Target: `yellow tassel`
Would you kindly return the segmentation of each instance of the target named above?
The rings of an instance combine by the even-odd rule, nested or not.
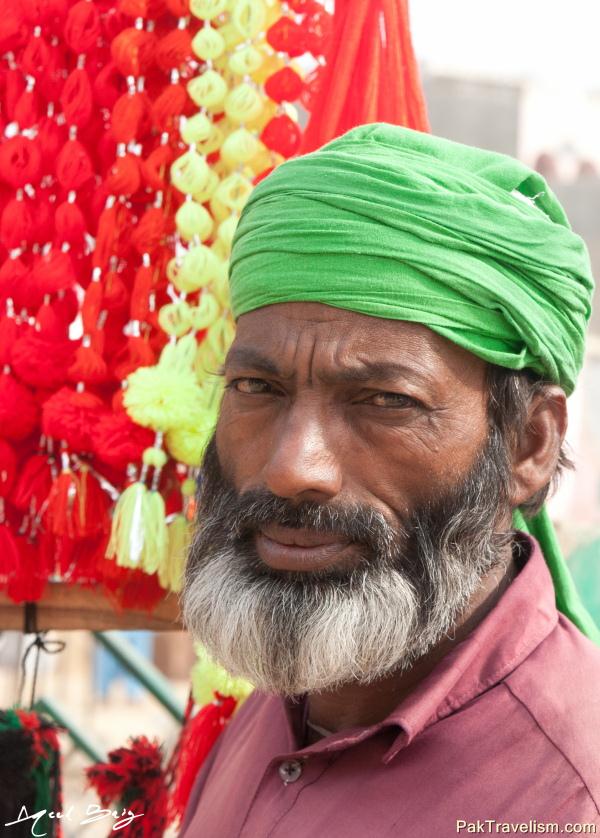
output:
[[[106,552],[106,558],[115,559],[118,565],[122,567],[137,568],[141,566],[144,547],[143,512],[145,504],[145,500],[148,490],[144,483],[138,481],[125,489],[118,500],[114,511],[110,537]]]
[[[199,706],[203,706],[211,702],[214,698],[214,690],[224,695],[229,695],[237,698],[238,706],[252,693],[254,686],[244,679],[232,677],[227,671],[213,661],[200,644],[195,644],[197,659],[191,671],[191,679],[192,693],[195,701]]]
[[[145,517],[144,524],[145,542],[142,560],[142,566],[145,571],[150,574],[158,571],[166,565],[168,553],[168,537],[166,519],[165,502],[159,491],[152,490],[147,493],[144,507]]]
[[[168,553],[166,562],[158,571],[159,582],[163,588],[179,593],[183,585],[183,574],[191,537],[190,525],[183,514],[177,514],[168,527]]]

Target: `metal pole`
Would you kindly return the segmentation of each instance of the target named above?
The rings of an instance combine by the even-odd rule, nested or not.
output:
[[[121,665],[142,684],[179,723],[183,723],[185,706],[174,697],[172,687],[168,679],[125,638],[114,632],[93,632],[94,636]]]
[[[69,721],[59,706],[50,699],[46,698],[39,698],[33,706],[36,711],[45,713],[55,720],[58,724],[65,728],[77,748],[85,753],[94,763],[99,762],[106,762],[107,757],[100,746],[91,739],[76,725]]]

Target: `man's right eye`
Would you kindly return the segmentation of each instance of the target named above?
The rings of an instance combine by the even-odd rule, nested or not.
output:
[[[272,391],[271,385],[265,380],[257,378],[236,378],[226,385],[226,389],[232,389],[238,392],[246,394],[261,394],[273,392]]]

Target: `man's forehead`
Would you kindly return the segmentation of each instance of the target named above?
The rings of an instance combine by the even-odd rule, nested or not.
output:
[[[442,374],[482,378],[485,362],[419,323],[375,317],[318,303],[293,302],[266,306],[242,315],[238,321],[236,338],[227,357],[226,366],[259,366],[275,375],[292,376],[308,355],[313,363],[332,371],[343,370],[358,380],[369,376],[390,379],[396,374],[410,373],[425,377]]]

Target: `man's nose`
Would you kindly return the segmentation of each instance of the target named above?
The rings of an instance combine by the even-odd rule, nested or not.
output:
[[[313,406],[300,406],[290,409],[282,418],[266,463],[262,473],[262,482],[269,490],[280,497],[322,501],[336,496],[342,489],[342,472],[341,465],[333,450],[326,431],[327,419]]]

